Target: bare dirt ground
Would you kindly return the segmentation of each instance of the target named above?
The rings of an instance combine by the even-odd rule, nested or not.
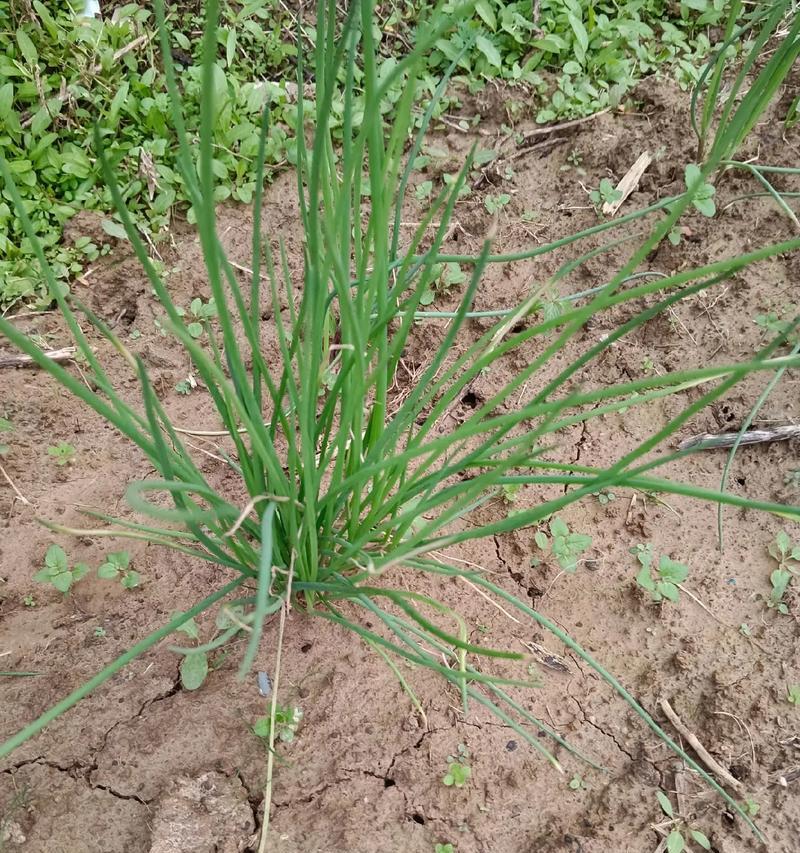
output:
[[[436,590],[468,617],[476,642],[515,649],[532,640],[564,659],[562,671],[542,666],[543,687],[524,699],[529,709],[607,769],[595,772],[564,753],[565,776],[556,772],[498,720],[476,710],[462,720],[457,698],[430,674],[403,670],[424,703],[425,719],[416,714],[391,671],[356,638],[295,611],[288,621],[281,703],[301,707],[305,715],[294,742],[280,747],[269,849],[286,853],[360,852],[431,853],[436,843],[451,842],[458,853],[655,852],[661,838],[651,825],[665,822],[654,793],[662,788],[718,853],[760,849],[747,830],[581,661],[533,625],[515,622],[455,581]],[[605,664],[671,732],[657,705],[665,697],[714,757],[741,782],[774,851],[797,851],[800,834],[800,713],[786,701],[786,684],[800,683],[798,600],[789,595],[790,615],[780,616],[764,605],[774,564],[766,548],[781,527],[798,539],[798,526],[762,514],[725,510],[725,551],[717,548],[715,508],[676,498],[665,503],[620,489],[613,502],[586,501],[562,514],[573,529],[593,536],[592,546],[575,575],[565,575],[546,559],[538,567],[532,528],[471,546],[455,554],[492,572],[495,581],[551,618]],[[195,693],[181,690],[177,656],[163,642],[14,753],[0,768],[0,849],[36,853],[115,853],[243,851],[253,845],[266,770],[266,748],[249,728],[268,709],[253,680],[236,682],[237,648]],[[38,370],[0,372],[0,413],[15,424],[4,466],[28,505],[0,481],[0,651],[3,670],[35,671],[35,678],[0,677],[0,731],[8,737],[139,639],[225,582],[226,571],[150,545],[89,537],[59,539],[72,558],[97,566],[107,552],[126,547],[143,582],[134,592],[89,575],[66,597],[32,580],[53,537],[35,517],[83,525],[78,504],[124,514],[125,484],[151,473],[138,451]],[[508,142],[472,197],[459,204],[448,251],[474,251],[490,222],[483,196],[508,191],[512,200],[499,212],[497,249],[511,250],[574,232],[598,221],[583,189],[608,176],[616,182],[644,149],[657,156],[623,213],[681,189],[683,164],[694,157],[685,96],[664,82],[641,85],[636,112],[602,116],[556,135],[558,142],[521,154]],[[587,388],[682,367],[747,359],[764,339],[753,317],[795,305],[800,255],[768,261],[685,303],[621,341],[580,376]],[[190,369],[180,351],[155,326],[158,310],[138,265],[121,249],[76,285],[76,292],[112,323],[132,350],[143,355],[175,424],[195,430],[219,429],[205,390],[181,397],[173,388]],[[793,224],[762,198],[725,206],[726,200],[756,189],[750,180],[730,174],[718,186],[718,218],[690,215],[681,245],[663,244],[649,260],[649,269],[668,273],[791,236]],[[606,466],[654,432],[701,392],[576,427],[561,437],[564,458]],[[800,464],[791,443],[741,449],[730,482],[735,493],[796,502],[783,478]],[[691,566],[680,604],[653,605],[637,589],[631,547],[642,542]],[[565,257],[490,268],[478,294],[477,308],[513,307]],[[171,291],[179,305],[208,294],[197,240],[185,229],[165,255]],[[278,178],[264,204],[267,231],[284,236],[298,281],[302,245],[292,176]],[[691,433],[738,428],[768,379],[762,374],[739,385],[725,401],[694,420]],[[799,137],[774,119],[792,98],[791,85],[773,115],[758,127],[749,148],[765,163],[797,164]],[[219,212],[223,242],[235,262],[248,264],[250,213],[227,207]],[[716,489],[724,454],[694,454],[669,470],[677,478]],[[800,418],[797,374],[787,374],[761,414],[761,423]],[[624,258],[625,246],[590,262],[562,285],[564,294],[601,284]],[[488,149],[502,139],[503,97],[484,95],[478,142]],[[624,308],[592,319],[562,365],[630,315]],[[64,327],[55,314],[21,317],[18,326],[56,346],[64,342]],[[533,350],[511,356],[471,389],[478,400],[526,362]],[[472,775],[463,789],[447,788],[440,781],[460,744],[467,748]],[[442,329],[421,324],[405,360],[411,366],[422,364]],[[435,140],[457,160],[474,138],[455,129]],[[237,489],[220,461],[203,456],[206,475],[234,495]],[[73,464],[58,468],[45,449],[63,439],[78,450]],[[273,670],[276,626],[269,625],[256,668]],[[431,581],[405,573],[396,581],[426,590]],[[99,357],[113,365],[114,353],[98,338]],[[221,439],[196,437],[197,446],[212,451]],[[522,506],[544,495],[529,489],[517,498]],[[94,227],[84,219],[74,225],[72,238]],[[211,632],[211,615],[200,621],[203,636]],[[499,501],[488,512],[508,512]]]

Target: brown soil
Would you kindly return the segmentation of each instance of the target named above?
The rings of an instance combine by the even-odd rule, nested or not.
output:
[[[423,722],[387,667],[355,637],[294,611],[288,622],[281,701],[304,709],[296,741],[280,747],[269,849],[286,853],[373,851],[430,853],[437,842],[451,842],[459,853],[654,851],[660,839],[652,824],[664,823],[654,792],[679,790],[681,812],[710,837],[717,853],[758,849],[749,832],[581,661],[532,624],[516,623],[455,582],[437,589],[469,619],[475,641],[520,650],[520,641],[533,641],[564,657],[564,671],[542,667],[544,686],[525,698],[529,709],[607,768],[597,772],[560,753],[567,775],[558,774],[500,722],[475,708],[462,720],[458,698],[427,673],[404,670],[425,706]],[[798,527],[761,514],[726,510],[725,551],[716,549],[715,508],[675,498],[663,503],[621,489],[612,503],[585,502],[562,513],[573,529],[593,535],[592,549],[575,575],[565,575],[548,561],[531,569],[536,552],[531,529],[475,544],[455,555],[491,570],[497,583],[532,603],[600,659],[663,724],[657,701],[666,697],[712,755],[742,782],[775,851],[796,851],[800,833],[800,716],[786,700],[786,684],[800,683],[798,607],[790,596],[791,616],[780,616],[763,606],[774,564],[765,548],[782,526],[796,536]],[[126,853],[247,850],[259,821],[267,753],[248,727],[268,710],[253,680],[236,681],[239,646],[195,693],[180,689],[177,658],[163,642],[10,756],[0,771],[0,850],[57,853]],[[132,593],[89,575],[66,597],[31,580],[53,535],[36,523],[36,516],[82,524],[78,504],[124,514],[124,486],[152,473],[139,452],[38,370],[5,371],[0,376],[0,413],[16,425],[4,467],[30,506],[0,481],[0,646],[4,670],[36,671],[36,678],[0,678],[0,728],[6,737],[72,690],[138,639],[225,582],[226,571],[147,544],[58,537],[71,556],[96,566],[107,551],[127,547],[144,582]],[[621,176],[644,149],[658,154],[625,211],[677,191],[693,151],[684,95],[664,83],[640,86],[640,111],[600,117],[557,135],[561,141],[487,170],[483,187],[459,205],[448,249],[474,251],[490,222],[482,197],[511,188],[512,202],[499,213],[498,249],[509,250],[556,238],[597,222],[582,186]],[[753,316],[794,304],[800,261],[797,254],[775,258],[692,300],[620,342],[580,376],[586,388],[682,367],[749,358],[762,340]],[[153,325],[159,313],[137,264],[121,250],[75,287],[149,366],[164,404],[178,426],[217,430],[209,397],[202,388],[184,398],[172,389],[189,371],[185,358]],[[649,269],[670,272],[791,236],[791,223],[762,199],[736,203],[711,222],[692,214],[680,246],[663,245],[649,260]],[[563,457],[591,465],[607,465],[655,431],[700,393],[690,390],[677,398],[577,427],[561,436]],[[730,485],[735,492],[770,499],[790,499],[783,475],[799,467],[795,446],[776,444],[740,450]],[[654,606],[635,588],[636,563],[628,549],[644,540],[692,568],[679,605]],[[489,269],[477,298],[478,308],[515,306],[564,256]],[[166,258],[171,292],[180,305],[207,293],[199,247],[189,230],[177,234]],[[302,247],[292,177],[280,177],[267,197],[264,217],[271,234],[283,234],[297,279]],[[736,428],[768,379],[752,377],[691,425],[691,433]],[[798,137],[771,120],[761,125],[751,146],[765,163],[798,163]],[[221,237],[233,261],[247,265],[251,216],[239,208],[220,210]],[[710,453],[688,457],[669,473],[698,485],[717,488],[725,455]],[[763,422],[800,418],[797,374],[788,374],[762,411]],[[562,285],[564,294],[600,284],[624,257],[625,247],[594,260]],[[560,363],[592,344],[630,314],[629,307],[593,319]],[[57,346],[65,341],[62,322],[51,314],[20,318],[19,326]],[[472,774],[464,789],[447,788],[440,781],[460,743],[467,747]],[[471,394],[483,398],[531,356],[522,351],[475,384]],[[501,109],[487,100],[478,130],[482,147],[496,146]],[[441,332],[421,324],[405,362],[420,365]],[[45,448],[63,439],[78,449],[73,465],[57,468]],[[753,189],[751,181],[731,174],[718,186],[719,203]],[[272,671],[277,628],[269,624],[256,668]],[[458,157],[473,138],[454,130],[437,141]],[[231,491],[220,461],[203,456],[206,474]],[[431,582],[407,573],[397,580],[425,590]],[[115,355],[99,338],[97,352],[110,365]],[[73,237],[94,227],[86,218],[73,224]],[[544,496],[529,489],[518,498],[522,505]],[[572,151],[586,175],[567,167]],[[743,622],[752,627],[752,642],[737,631]],[[515,169],[511,181],[499,179],[506,165]],[[217,439],[194,441],[212,452]],[[578,790],[567,785],[575,773],[583,780]],[[199,620],[207,635],[214,616]]]

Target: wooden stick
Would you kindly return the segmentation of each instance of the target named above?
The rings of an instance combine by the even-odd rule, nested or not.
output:
[[[741,782],[731,775],[729,771],[717,762],[708,752],[696,736],[684,724],[666,699],[662,699],[660,705],[662,710],[673,726],[687,741],[700,759],[712,773],[718,776],[720,780],[740,794],[744,794],[744,787]]]
[[[527,141],[532,138],[539,136],[557,132],[563,130],[585,123],[609,112],[611,108],[609,107],[591,115],[571,120],[534,129],[534,130],[524,134],[523,141]]]
[[[739,432],[728,432],[724,433],[705,433],[685,439],[679,443],[678,450],[701,450],[724,449],[733,447],[739,436]],[[776,427],[752,430],[745,432],[739,442],[740,446],[761,443],[789,440],[800,437],[800,425],[790,424]]]
[[[34,367],[38,365],[31,356],[21,354],[8,356],[0,356],[0,368],[13,368],[30,366]],[[54,350],[47,351],[43,354],[51,360],[55,362],[60,362],[67,361],[73,358],[77,351],[77,347],[73,346],[69,346]]]
[[[616,190],[621,194],[619,198],[612,202],[605,202],[602,207],[603,214],[613,216],[636,188],[643,174],[652,161],[652,156],[646,151],[641,154],[616,186]]]
[[[14,492],[19,500],[25,505],[31,505],[31,503],[20,491],[4,469],[2,465],[0,465],[0,473]]]

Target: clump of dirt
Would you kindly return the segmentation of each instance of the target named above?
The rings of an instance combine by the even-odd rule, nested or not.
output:
[[[752,835],[580,659],[535,624],[511,617],[456,581],[442,584],[404,569],[394,580],[444,597],[467,618],[473,642],[528,652],[543,687],[518,695],[525,708],[604,769],[595,770],[557,746],[562,774],[529,748],[515,731],[480,706],[463,718],[458,698],[429,673],[403,669],[425,711],[419,715],[387,666],[355,637],[294,610],[288,618],[280,704],[303,708],[303,722],[292,743],[280,745],[274,784],[270,849],[287,853],[384,850],[423,853],[449,841],[459,853],[653,851],[669,825],[654,795],[663,789],[685,820],[708,835],[718,853],[758,849]],[[715,509],[680,498],[624,491],[569,507],[562,515],[572,529],[593,537],[574,574],[566,574],[536,544],[530,529],[471,544],[450,555],[478,566],[581,642],[677,737],[658,708],[664,697],[718,762],[739,780],[738,798],[753,801],[774,851],[794,851],[800,834],[800,743],[795,711],[785,699],[786,684],[800,682],[798,621],[765,608],[773,562],[765,549],[781,526],[796,536],[797,526],[753,512],[725,509],[725,549],[717,550]],[[177,658],[165,640],[5,760],[0,773],[0,823],[5,850],[114,853],[247,849],[259,824],[266,769],[266,748],[251,726],[269,710],[254,681],[236,682],[240,641],[196,693],[181,689]],[[4,469],[17,490],[0,480],[0,646],[4,670],[34,672],[36,676],[0,678],[0,728],[6,737],[78,686],[137,640],[226,581],[227,571],[142,542],[59,537],[71,557],[96,567],[107,552],[127,548],[143,581],[133,592],[90,575],[66,597],[31,580],[54,536],[39,525],[36,516],[85,527],[81,505],[125,515],[124,486],[152,474],[139,452],[41,372],[27,369],[2,373],[0,413],[15,424]],[[493,219],[484,201],[502,190],[511,197],[498,211],[496,248],[504,253],[558,238],[598,222],[584,188],[619,179],[644,149],[656,156],[623,213],[681,190],[683,164],[694,159],[685,95],[664,81],[639,86],[640,111],[603,115],[557,132],[551,145],[515,147],[501,128],[479,124],[480,145],[501,152],[456,211],[446,251],[475,252]],[[755,317],[794,303],[798,255],[777,256],[674,308],[608,349],[579,376],[586,389],[691,366],[747,360],[763,342]],[[222,428],[202,386],[187,396],[174,388],[190,371],[183,352],[159,330],[160,313],[141,270],[121,249],[76,284],[76,293],[111,323],[130,349],[145,359],[168,414],[178,426],[203,434]],[[718,184],[719,220],[688,215],[681,245],[662,244],[648,260],[650,271],[666,274],[790,236],[792,224],[766,199],[733,200],[754,188],[750,178],[730,172]],[[689,388],[674,398],[572,427],[560,435],[562,457],[591,466],[608,465],[649,437],[703,392]],[[785,493],[784,474],[798,467],[796,446],[778,444],[740,449],[730,482],[733,492],[771,499]],[[564,262],[565,254],[489,267],[476,299],[478,310],[515,306]],[[678,604],[654,605],[633,581],[639,565],[629,550],[644,542],[691,567]],[[268,192],[263,216],[268,233],[285,238],[292,277],[302,281],[302,231],[291,176],[283,175]],[[167,262],[170,292],[180,305],[209,295],[197,239],[179,232]],[[768,380],[754,375],[685,428],[689,433],[739,426]],[[579,337],[542,372],[543,382],[631,315],[624,306],[592,318]],[[233,263],[249,266],[251,214],[226,206],[219,211],[221,240]],[[479,378],[451,414],[460,418],[529,361],[532,344]],[[602,284],[627,257],[625,245],[592,259],[563,283],[558,297]],[[424,366],[444,327],[427,322],[417,328],[394,392],[398,397]],[[195,434],[198,464],[214,486],[244,498],[217,451],[224,439]],[[712,489],[718,488],[724,456],[698,453],[670,467],[670,475]],[[763,162],[795,162],[797,137],[783,138],[775,122],[764,122],[753,139]],[[765,422],[800,418],[794,378],[786,377],[761,412]],[[55,345],[64,342],[64,325],[55,314],[20,317],[18,327]],[[99,337],[96,351],[129,396],[137,390],[117,353]],[[456,161],[472,144],[472,137],[454,129],[436,139]],[[276,625],[268,624],[255,668],[270,672],[274,664]],[[45,449],[62,439],[77,448],[73,463],[58,469]],[[441,782],[455,757],[468,763],[472,773],[463,788]],[[520,507],[560,492],[524,488],[515,500]],[[274,346],[274,316],[264,311],[265,348]],[[212,631],[213,614],[198,620],[202,639]],[[498,500],[485,513],[498,518],[510,508]],[[447,309],[458,296],[444,294],[435,303]],[[487,322],[477,320],[469,333],[480,336]],[[409,220],[419,219],[420,205],[409,204]]]

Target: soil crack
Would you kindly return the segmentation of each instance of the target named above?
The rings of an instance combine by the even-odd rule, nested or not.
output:
[[[608,731],[587,714],[581,703],[572,693],[568,693],[569,697],[575,702],[580,712],[584,722],[588,724],[612,741],[620,752],[626,756],[633,764],[636,760],[633,754],[624,747],[613,733]]]

